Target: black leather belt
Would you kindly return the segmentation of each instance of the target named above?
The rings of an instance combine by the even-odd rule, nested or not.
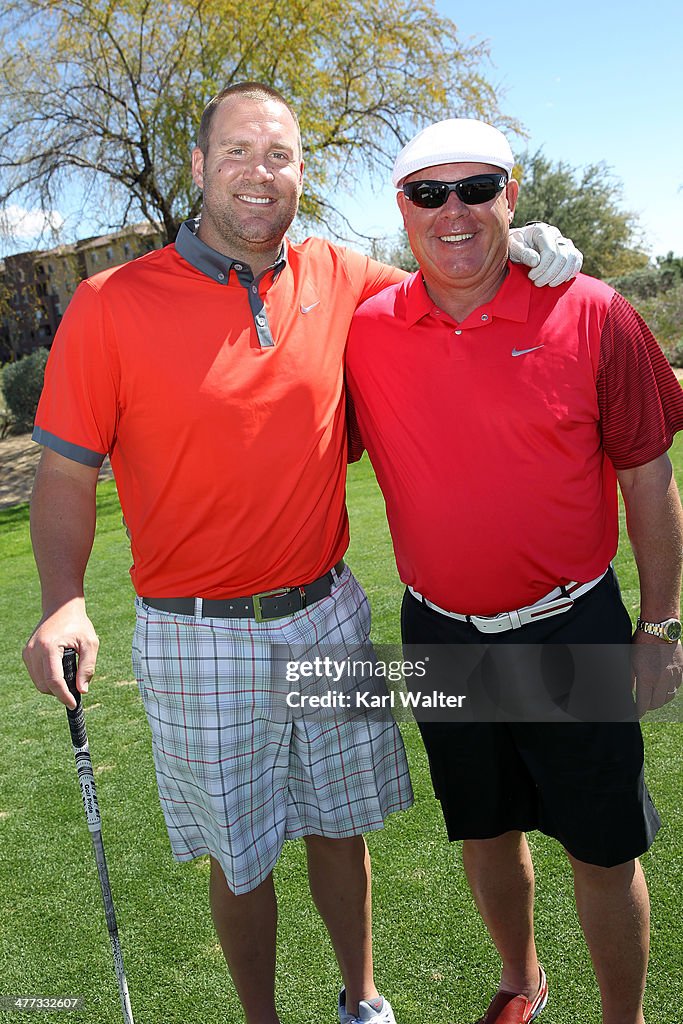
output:
[[[333,585],[344,569],[344,562],[342,558],[329,572],[310,583],[300,587],[281,587],[250,596],[216,600],[210,599],[198,599],[201,603],[198,616],[202,618],[250,618],[260,622],[289,616],[330,595]],[[154,598],[142,597],[143,603],[152,608],[174,614],[196,616],[196,598]]]

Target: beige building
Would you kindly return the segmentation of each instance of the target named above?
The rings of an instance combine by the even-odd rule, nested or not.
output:
[[[69,245],[61,245],[46,251],[31,251],[7,256],[0,264],[0,363],[16,358],[42,346],[49,347],[67,305],[80,281],[110,267],[122,264],[164,244],[161,232],[145,221],[110,234],[85,239]]]

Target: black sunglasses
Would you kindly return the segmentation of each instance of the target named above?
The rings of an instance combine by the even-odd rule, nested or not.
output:
[[[466,205],[480,205],[493,199],[506,187],[507,175],[499,173],[489,173],[471,176],[455,182],[448,182],[432,180],[423,180],[413,181],[403,185],[402,190],[408,199],[418,207],[432,209],[441,207],[446,203],[451,192],[455,192],[459,199]]]

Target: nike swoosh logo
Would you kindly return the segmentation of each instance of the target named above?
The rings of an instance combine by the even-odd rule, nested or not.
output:
[[[306,314],[309,312],[319,304],[320,300],[317,301],[308,306],[301,305],[300,310],[302,314]]]
[[[511,354],[514,358],[537,350],[544,347],[544,342],[543,344],[530,348],[523,350],[518,350],[515,346],[512,350]]]

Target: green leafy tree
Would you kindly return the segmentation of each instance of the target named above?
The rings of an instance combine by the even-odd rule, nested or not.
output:
[[[515,175],[520,183],[520,193],[513,225],[523,225],[530,221],[543,221],[554,224],[584,252],[583,272],[604,279],[627,273],[647,265],[648,257],[640,247],[640,235],[636,215],[619,208],[623,188],[606,165],[601,163],[578,169],[561,162],[553,164],[538,151],[534,156],[518,155]]]
[[[498,111],[496,93],[480,70],[489,53],[483,43],[461,44],[454,23],[438,14],[433,0],[415,0],[410,5],[394,0],[264,0],[126,0],[16,0],[0,4],[0,204],[15,196],[46,211],[55,209],[67,188],[82,195],[83,212],[109,227],[144,218],[161,225],[168,239],[174,238],[181,220],[198,212],[200,199],[189,172],[189,155],[204,104],[223,87],[247,79],[264,81],[280,89],[300,111],[307,175],[301,213],[311,221],[339,223],[332,197],[365,170],[384,173],[405,140],[428,121],[449,115],[482,116],[510,126]]]

